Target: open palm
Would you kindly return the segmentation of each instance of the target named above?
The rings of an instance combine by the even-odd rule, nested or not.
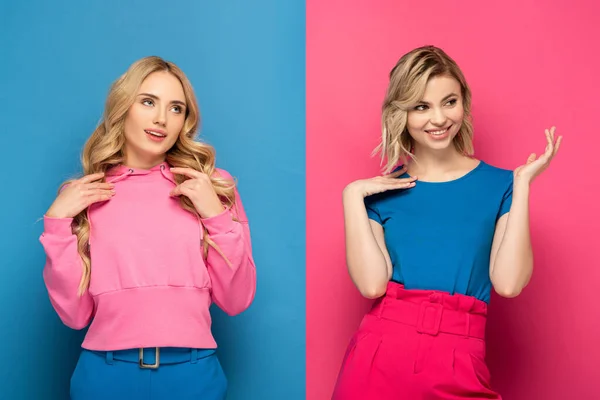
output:
[[[531,182],[549,166],[552,160],[558,151],[562,140],[562,135],[555,139],[555,126],[550,129],[546,129],[545,134],[547,141],[545,150],[536,160],[536,154],[532,153],[528,158],[526,163],[520,166],[514,170],[515,179],[524,180]]]

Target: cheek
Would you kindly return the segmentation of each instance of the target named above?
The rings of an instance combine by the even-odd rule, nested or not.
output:
[[[453,109],[448,113],[448,117],[454,121],[462,121],[462,120],[464,117],[464,109],[461,105],[461,107],[456,107]]]
[[[170,119],[168,123],[168,128],[169,132],[174,133],[180,133],[182,129],[185,122],[185,116],[181,115],[176,115],[176,116]]]
[[[124,135],[127,140],[130,140],[133,134],[136,130],[136,125],[134,121],[131,117],[127,116],[124,123]]]
[[[177,140],[183,128],[185,122],[185,118],[181,117],[182,118],[174,118],[169,121],[168,131],[171,135],[170,134],[171,137],[168,143],[169,148],[173,146]]]
[[[125,118],[124,128],[126,137],[130,137],[137,132],[141,132],[145,128],[143,125],[144,115],[144,110],[140,110],[135,103],[129,110]]]
[[[419,123],[421,119],[419,115],[409,113],[407,117],[407,125],[406,127],[408,132],[404,134],[408,134],[414,141],[419,141],[419,132],[422,126],[423,125]]]
[[[421,113],[423,114],[415,113],[409,113],[407,117],[407,127],[409,131],[415,131],[423,129],[427,123],[428,119],[426,115],[427,114]]]
[[[172,148],[177,141],[179,137],[178,133],[177,135],[172,135],[168,140],[166,143],[166,145],[168,149]]]

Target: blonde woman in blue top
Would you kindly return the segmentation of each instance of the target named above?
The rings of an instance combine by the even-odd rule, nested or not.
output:
[[[343,193],[347,262],[350,275],[357,288],[365,297],[377,299],[371,311],[366,315],[348,347],[333,395],[334,400],[441,399],[501,399],[490,386],[490,377],[485,361],[485,325],[491,288],[504,297],[516,297],[529,282],[533,269],[533,257],[529,231],[529,203],[530,185],[537,176],[547,168],[560,147],[561,137],[555,138],[555,127],[545,131],[545,149],[539,157],[532,153],[524,164],[512,171],[494,167],[473,157],[473,127],[470,120],[471,92],[459,67],[444,51],[431,45],[415,49],[403,56],[392,70],[382,113],[383,136],[379,150],[386,161],[384,176],[358,180],[349,184]]]

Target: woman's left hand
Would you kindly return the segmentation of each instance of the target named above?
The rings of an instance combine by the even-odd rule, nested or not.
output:
[[[528,158],[526,164],[520,166],[514,170],[514,177],[515,181],[525,182],[529,184],[550,165],[550,163],[558,151],[562,140],[562,136],[558,136],[557,140],[554,135],[555,129],[553,126],[550,130],[546,129],[545,132],[547,143],[544,153],[540,157],[536,159],[536,154],[532,153]]]
[[[170,193],[171,196],[177,196],[184,195],[190,199],[201,218],[209,218],[218,215],[224,211],[225,209],[214,189],[211,181],[208,175],[191,168],[174,168],[170,168],[172,173],[186,176],[190,178],[175,187]]]

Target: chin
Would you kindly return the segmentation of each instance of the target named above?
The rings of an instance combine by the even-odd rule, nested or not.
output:
[[[422,144],[424,148],[425,147],[434,150],[445,150],[449,148],[453,148],[453,138],[442,140],[437,141],[427,140],[427,137]]]
[[[448,140],[443,142],[445,143],[433,143],[429,145],[433,148],[442,150],[443,149],[452,148],[454,147],[452,139]]]
[[[144,157],[153,158],[164,156],[168,150],[168,148],[161,146],[162,147],[146,148],[148,147],[140,148],[139,151],[139,155]]]

